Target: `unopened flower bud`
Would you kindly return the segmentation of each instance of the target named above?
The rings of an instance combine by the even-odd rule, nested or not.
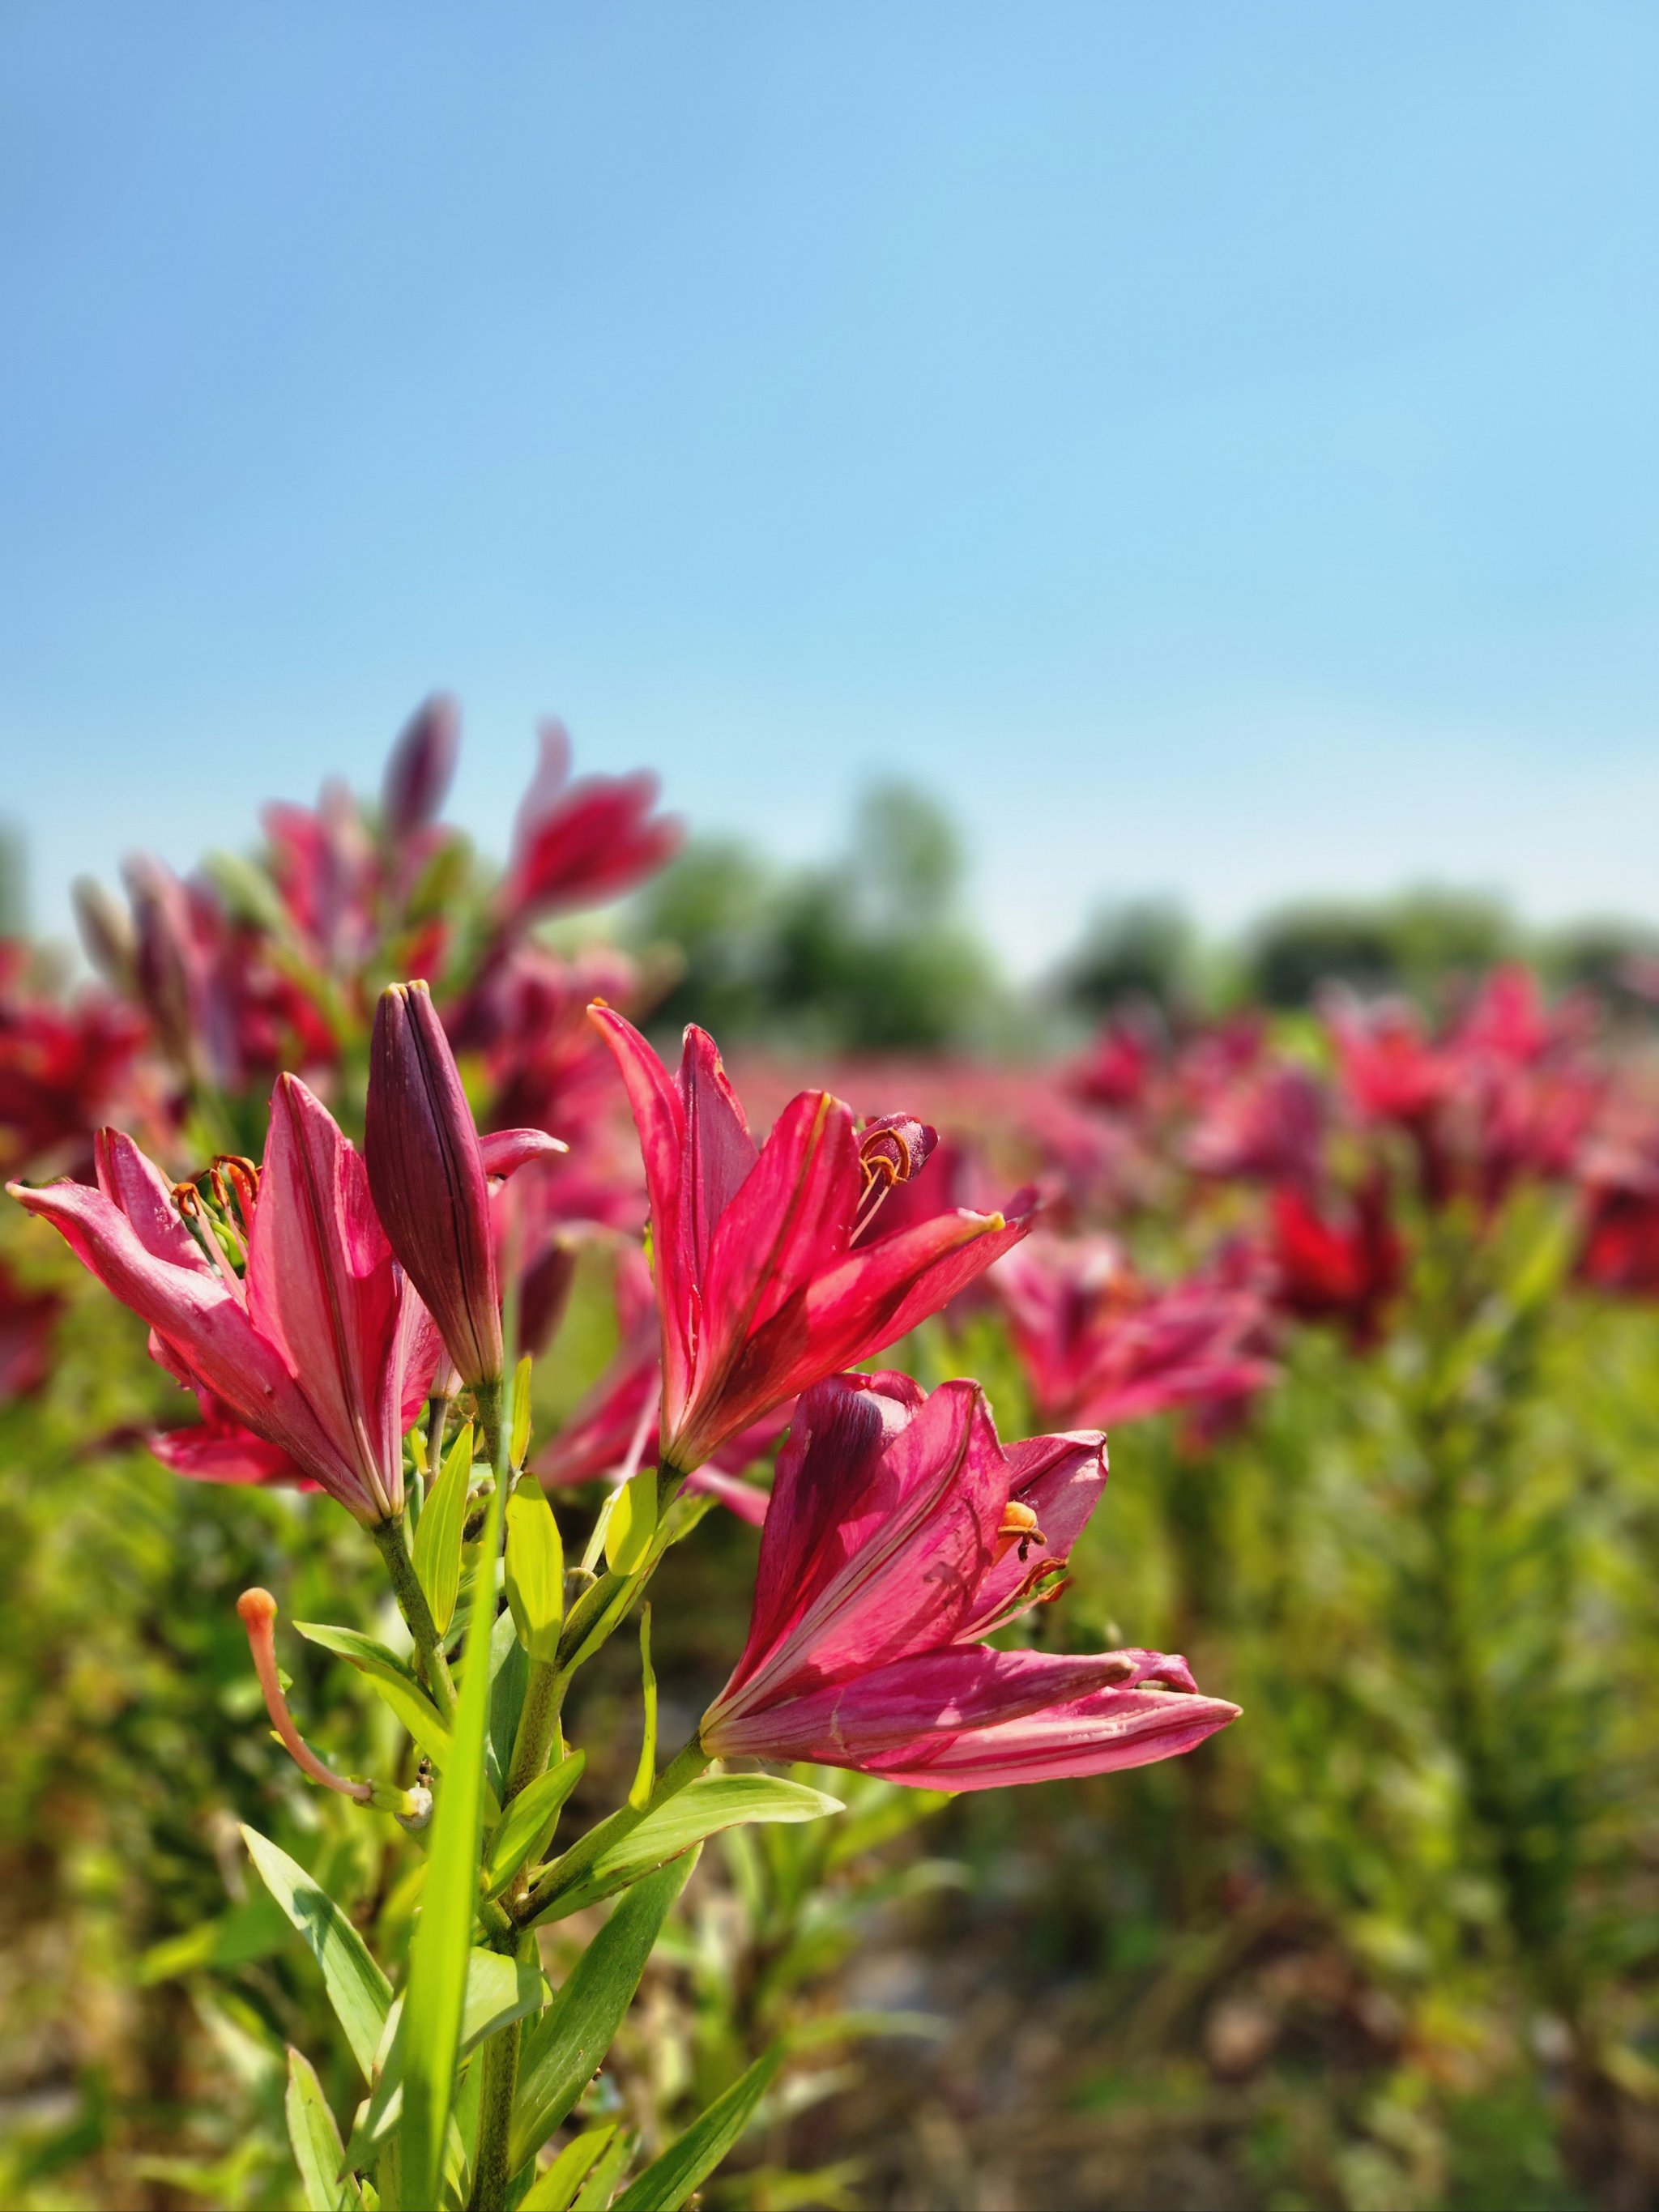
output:
[[[87,957],[106,981],[118,989],[129,988],[132,981],[136,952],[135,933],[127,910],[96,879],[82,875],[72,885],[72,899],[78,931]]]
[[[439,813],[453,774],[459,745],[459,714],[453,699],[439,693],[419,707],[397,740],[388,760],[382,787],[382,805],[386,832],[393,841],[406,838],[428,825]]]
[[[374,1203],[392,1249],[433,1317],[464,1382],[471,1386],[500,1382],[504,1362],[497,1280],[492,1243],[486,1170],[475,1126],[447,1036],[424,983],[394,984],[382,994],[375,1017],[365,1125],[365,1155]]]

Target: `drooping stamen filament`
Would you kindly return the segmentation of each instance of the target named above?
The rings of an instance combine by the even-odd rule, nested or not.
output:
[[[337,1775],[304,1743],[287,1706],[277,1670],[274,1644],[274,1624],[278,1607],[269,1591],[257,1586],[242,1593],[236,1607],[245,1626],[268,1713],[276,1734],[302,1771],[322,1785],[362,1803],[368,1803],[374,1796],[374,1785],[368,1782],[351,1782]]]

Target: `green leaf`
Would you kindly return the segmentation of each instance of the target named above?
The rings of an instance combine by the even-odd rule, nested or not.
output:
[[[510,1804],[490,1844],[486,1868],[488,1894],[492,1898],[501,1893],[541,1844],[541,1839],[580,1778],[586,1764],[586,1753],[577,1752],[532,1781]]]
[[[288,2084],[285,2102],[288,2130],[309,2212],[362,2212],[362,2199],[354,2179],[343,2172],[344,2154],[337,2127],[313,2067],[299,2051],[288,2047]]]
[[[519,1638],[532,1658],[550,1662],[556,1658],[563,1613],[563,1548],[554,1513],[535,1476],[522,1476],[507,1503],[505,1571],[507,1597]]]
[[[552,2166],[537,2179],[520,2203],[519,2212],[568,2212],[572,2200],[592,2166],[617,2132],[614,2123],[577,2136],[561,2151]]]
[[[657,1528],[657,1474],[655,1469],[644,1469],[635,1475],[621,1491],[614,1494],[605,1527],[604,1547],[607,1565],[617,1575],[632,1575],[644,1561]]]
[[[306,1639],[345,1659],[366,1677],[441,1773],[447,1767],[453,1751],[451,1735],[410,1666],[386,1646],[356,1630],[297,1620],[292,1625]]]
[[[531,1383],[532,1359],[527,1352],[518,1362],[514,1378],[510,1447],[510,1464],[522,1468],[530,1445],[532,1429]]]
[[[251,1893],[227,1912],[160,1943],[143,1954],[137,1963],[136,1977],[141,1986],[148,1986],[207,1968],[232,1968],[266,1956],[287,1941],[289,1922],[279,1904],[262,1887]]]
[[[444,1457],[441,1474],[431,1489],[416,1531],[412,1561],[440,1635],[445,1634],[453,1616],[460,1578],[463,1534],[472,1462],[473,1423],[466,1421]]]
[[[453,1754],[436,1800],[421,1916],[411,1942],[404,2033],[406,2051],[400,2150],[404,2201],[414,2206],[435,2205],[460,2041],[476,1902],[485,1796],[484,1747],[490,1690],[489,1650],[494,1617],[495,1571],[501,1545],[501,1486],[491,1494],[475,1581],[474,1601],[465,1648],[463,1682],[454,1725]]]
[[[741,2137],[783,2059],[782,2045],[775,2045],[765,2053],[628,2188],[617,2203],[615,2212],[677,2212]]]
[[[630,2160],[639,2139],[635,2134],[619,2134],[597,2161],[576,2197],[571,2212],[605,2212],[611,2203],[617,2181]]]
[[[492,1681],[489,1736],[487,1743],[488,1771],[497,1796],[506,1783],[530,1674],[530,1660],[518,1636],[510,1608],[499,1615],[492,1630],[491,1660]]]
[[[657,1684],[650,1654],[651,1608],[647,1603],[641,1608],[641,1642],[644,1724],[641,1753],[635,1781],[629,1793],[629,1804],[641,1811],[648,1804],[655,1784],[658,1727]]]
[[[538,1966],[474,1947],[470,1954],[459,2047],[461,2057],[497,2029],[542,2009],[548,1998],[547,1984]],[[366,2166],[402,2113],[406,2048],[402,1996],[393,2001],[384,2038],[385,2055],[373,2092],[355,2127],[348,2154],[354,2166]]]
[[[801,1784],[764,1775],[704,1777],[690,1783],[641,1820],[629,1812],[611,1816],[617,1830],[613,1840],[604,1841],[562,1893],[556,1887],[538,1922],[561,1918],[640,1880],[642,1875],[714,1833],[744,1821],[801,1822],[842,1810],[841,1802]]]
[[[603,2060],[628,2009],[666,1917],[688,1879],[696,1858],[688,1856],[639,1883],[623,1898],[578,1961],[547,2012],[525,2036],[509,2144],[509,2171],[516,2172],[528,2161],[566,2118]]]
[[[244,1824],[240,1831],[260,1876],[321,1966],[329,1998],[366,2080],[370,2078],[392,1997],[390,1984],[347,1915],[301,1867],[258,1832]]]

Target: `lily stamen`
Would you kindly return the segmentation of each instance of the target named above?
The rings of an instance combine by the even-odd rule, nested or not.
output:
[[[1018,1545],[1019,1562],[1023,1565],[1026,1562],[1030,1548],[1033,1544],[1047,1549],[1047,1540],[1038,1524],[1037,1516],[1031,1507],[1012,1498],[1006,1505],[998,1534],[998,1550],[994,1557],[1000,1559],[1013,1545]]]
[[[247,1633],[251,1651],[269,1716],[277,1735],[301,1770],[323,1786],[365,1804],[374,1796],[374,1785],[368,1782],[351,1782],[336,1773],[304,1742],[288,1708],[278,1674],[274,1644],[274,1625],[278,1607],[269,1591],[256,1586],[242,1593],[236,1606]]]
[[[243,1296],[241,1279],[218,1233],[223,1216],[222,1206],[209,1206],[195,1181],[186,1180],[173,1185],[172,1197],[182,1219],[207,1257],[239,1299]],[[246,1265],[246,1248],[242,1239],[237,1237],[239,1255]],[[223,1184],[216,1170],[209,1170],[210,1179]]]

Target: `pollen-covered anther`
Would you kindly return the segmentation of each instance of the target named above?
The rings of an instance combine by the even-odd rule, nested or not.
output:
[[[1032,1544],[1047,1548],[1047,1540],[1038,1524],[1036,1513],[1030,1507],[1018,1501],[1010,1500],[1006,1506],[998,1533],[998,1558],[1005,1557],[1008,1549],[1018,1544],[1019,1561],[1024,1564]]]
[[[872,1118],[866,1123],[858,1145],[862,1184],[856,1234],[866,1227],[889,1193],[899,1184],[908,1181],[922,1168],[938,1140],[936,1132],[911,1115],[896,1115]]]

